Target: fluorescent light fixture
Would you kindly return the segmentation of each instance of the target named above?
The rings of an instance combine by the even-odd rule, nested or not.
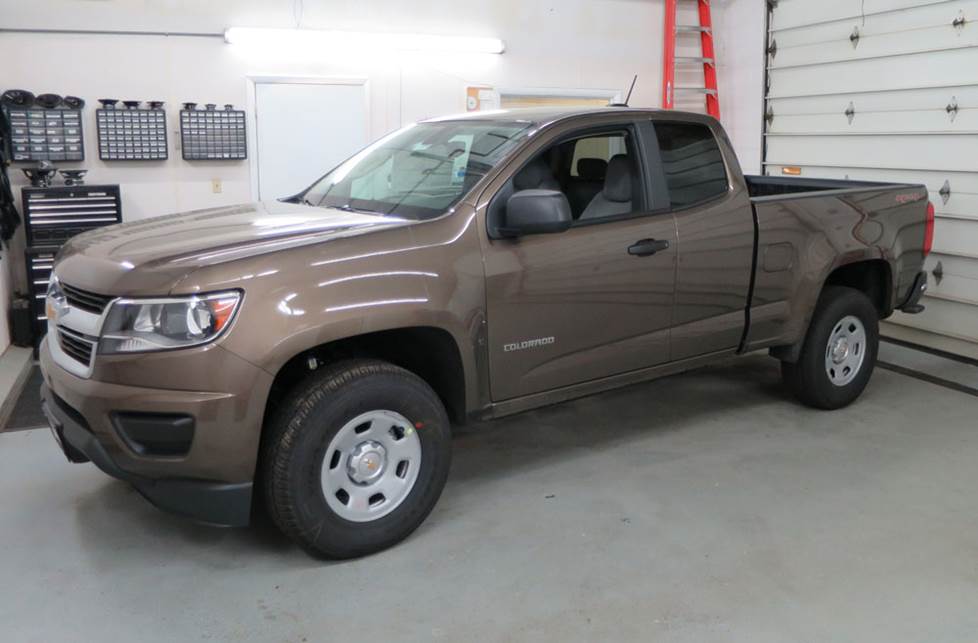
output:
[[[400,51],[499,54],[505,51],[505,43],[498,38],[481,37],[388,33],[301,29],[261,28],[231,27],[224,32],[226,43],[256,47],[280,48],[337,49],[366,49],[389,52]]]

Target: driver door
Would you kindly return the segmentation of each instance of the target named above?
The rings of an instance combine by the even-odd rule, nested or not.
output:
[[[489,233],[484,241],[491,393],[496,402],[654,366],[668,361],[676,268],[676,227],[672,216],[647,183],[649,158],[642,143],[652,134],[643,124],[623,121],[576,129],[566,126],[533,152],[524,153],[519,169],[533,166],[538,174],[542,158],[555,176],[543,177],[549,186],[552,177],[565,193],[573,183],[580,187],[585,167],[588,180],[599,178],[592,198],[575,195],[574,224],[562,233],[528,235],[516,239],[492,238],[492,222],[505,220],[505,199],[520,186],[532,188],[517,170],[498,189],[487,211]],[[631,184],[631,199],[623,189],[623,180]],[[605,165],[604,178],[596,170]]]

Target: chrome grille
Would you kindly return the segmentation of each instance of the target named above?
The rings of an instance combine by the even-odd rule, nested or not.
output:
[[[63,326],[58,326],[58,330],[59,344],[63,352],[67,355],[86,366],[90,365],[97,341],[84,335],[70,330]]]
[[[89,312],[96,314],[101,314],[113,297],[94,293],[71,286],[62,282],[61,287],[65,294],[68,305]]]

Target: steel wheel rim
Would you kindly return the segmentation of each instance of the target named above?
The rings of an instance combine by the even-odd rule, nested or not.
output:
[[[836,386],[844,386],[848,384],[859,374],[865,359],[867,344],[867,338],[865,328],[861,320],[854,316],[848,315],[839,320],[833,327],[828,339],[825,355],[825,370],[830,381]]]
[[[385,516],[397,508],[408,496],[416,483],[420,469],[422,454],[420,439],[412,423],[398,413],[387,410],[374,410],[362,414],[347,422],[334,436],[327,447],[322,465],[321,478],[322,491],[329,507],[342,518],[354,522],[369,522]]]

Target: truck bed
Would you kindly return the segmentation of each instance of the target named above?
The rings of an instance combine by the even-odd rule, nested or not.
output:
[[[787,177],[745,176],[756,225],[756,248],[754,280],[750,300],[746,349],[796,343],[804,334],[818,295],[833,273],[847,264],[862,264],[862,268],[850,269],[849,275],[857,274],[856,283],[865,283],[864,292],[875,293],[881,315],[885,317],[907,300],[917,282],[925,251],[928,203],[926,186],[918,184],[894,183]]]
[[[835,190],[868,189],[877,189],[907,187],[903,184],[863,181],[828,179],[745,175],[745,180],[748,187],[749,194],[752,199],[759,199],[767,197],[774,197]]]

